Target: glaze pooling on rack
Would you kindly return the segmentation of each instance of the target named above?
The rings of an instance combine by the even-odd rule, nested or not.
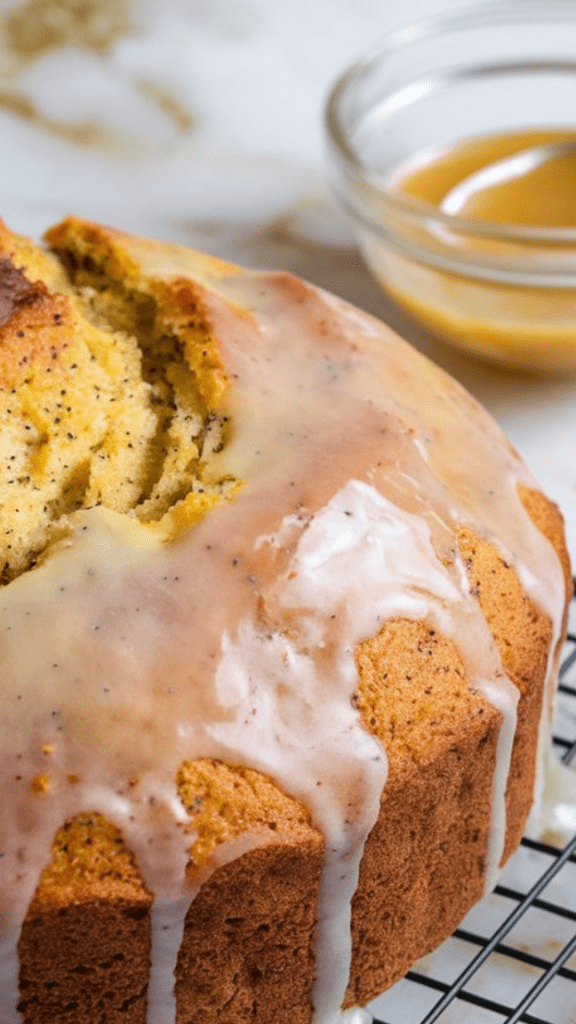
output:
[[[513,562],[532,602],[557,622],[563,607],[561,573],[549,544],[530,521],[517,494],[518,483],[534,483],[491,419],[460,387],[374,320],[285,274],[245,274],[224,279],[204,296],[233,386],[231,400],[234,435],[215,463],[215,472],[247,481],[232,503],[220,507],[179,541],[167,547],[138,521],[97,508],[71,516],[71,535],[38,568],[13,581],[0,595],[0,639],[3,665],[2,778],[0,888],[3,956],[0,1019],[5,1024],[18,1021],[16,939],[58,826],[82,810],[98,811],[120,828],[155,902],[150,1024],[162,1004],[165,1024],[174,1019],[175,1003],[168,983],[192,892],[186,877],[187,851],[192,841],[176,788],[176,772],[183,761],[210,756],[266,772],[284,791],[304,802],[325,838],[327,852],[316,931],[315,1024],[336,1024],[346,986],[350,958],[349,913],[365,839],[377,818],[386,772],[385,750],[363,727],[351,701],[358,684],[353,650],[391,618],[425,619],[453,638],[466,663],[470,683],[503,713],[495,776],[494,820],[487,858],[491,880],[500,860],[504,838],[504,802],[516,697],[454,547],[458,527],[467,524],[494,543]],[[47,771],[42,745],[52,747],[47,791],[31,797],[29,783]],[[11,769],[18,757],[20,780]],[[164,949],[159,931],[169,932]]]
[[[361,1008],[352,1008],[352,1009],[345,1011],[336,1018],[333,1024],[373,1024],[373,1018],[369,1013]]]

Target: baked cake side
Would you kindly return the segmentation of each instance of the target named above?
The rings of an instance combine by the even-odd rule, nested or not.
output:
[[[3,229],[0,268],[0,413],[5,441],[0,467],[4,535],[2,608],[5,775],[3,888],[11,898],[0,907],[5,946],[3,1014],[24,1023],[189,1024],[311,1024],[334,1024],[339,1006],[363,1004],[404,974],[414,960],[447,937],[518,843],[533,799],[538,758],[543,749],[571,582],[560,514],[544,497],[488,415],[454,382],[372,318],[288,275],[251,273],[169,243],[154,243],[72,218],[48,232],[49,252]],[[19,997],[12,998],[18,942]]]

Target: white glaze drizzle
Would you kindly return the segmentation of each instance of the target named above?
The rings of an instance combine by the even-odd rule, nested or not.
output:
[[[356,1007],[343,1012],[334,1020],[334,1024],[373,1024],[373,1017],[366,1010]]]
[[[517,708],[519,697],[518,689],[506,678],[500,677],[496,683],[494,679],[482,679],[479,683],[478,688],[491,704],[500,711],[502,718],[497,747],[492,803],[492,822],[486,856],[486,868],[484,890],[486,895],[492,891],[498,879],[500,865],[504,850],[506,831],[506,791],[515,734],[517,721]]]
[[[179,898],[157,892],[151,910],[152,941],[151,946],[151,968],[148,992],[147,1021],[151,1024],[156,1024],[164,1020],[172,1023],[176,1019],[175,974],[179,952],[184,932],[185,919],[195,894],[184,895]]]
[[[221,699],[240,707],[232,722],[219,725],[210,732],[232,752],[242,751],[243,760],[271,776],[309,807],[313,820],[325,837],[327,853],[317,915],[316,946],[317,975],[314,996],[314,1024],[332,1024],[344,998],[351,956],[350,905],[356,886],[364,842],[377,819],[386,773],[385,757],[378,743],[364,731],[350,702],[358,682],[353,653],[358,642],[375,634],[386,620],[393,617],[426,618],[433,603],[459,599],[459,595],[435,556],[425,522],[397,509],[369,485],[353,480],[311,520],[301,537],[284,579],[276,581],[267,601],[275,620],[289,622],[291,640],[268,624],[266,633],[246,622],[234,642],[227,638],[217,676]],[[292,677],[288,697],[280,697],[278,710],[271,706],[271,693]],[[286,736],[278,737],[277,722],[287,725],[292,756],[286,758]],[[314,649],[335,668],[319,673]],[[282,532],[270,542],[281,548]],[[293,532],[293,519],[288,519],[284,529]],[[343,799],[347,787],[351,799]]]
[[[211,298],[216,331],[237,382],[234,438],[220,458],[221,467],[250,482],[233,505],[219,510],[171,550],[161,551],[144,527],[102,511],[77,517],[79,533],[71,544],[4,590],[0,607],[8,711],[2,740],[8,759],[18,750],[25,752],[27,780],[43,765],[38,744],[54,741],[54,792],[34,802],[8,775],[6,800],[0,810],[1,834],[11,840],[0,861],[1,959],[0,1021],[15,1023],[16,940],[40,871],[49,858],[54,831],[63,821],[88,807],[119,825],[150,890],[155,894],[151,1007],[162,1005],[162,1024],[170,1024],[175,1012],[172,977],[186,908],[193,895],[185,880],[186,851],[191,842],[173,778],[181,761],[205,755],[226,758],[269,772],[288,793],[303,799],[328,842],[319,913],[315,1024],[358,1023],[358,1012],[338,1013],[347,980],[350,905],[364,841],[377,815],[385,763],[376,740],[363,731],[349,700],[356,687],[353,648],[391,617],[429,618],[458,643],[472,683],[504,712],[495,774],[494,825],[487,855],[490,878],[500,859],[504,835],[503,809],[515,700],[477,604],[466,591],[458,564],[452,576],[441,565],[459,524],[469,524],[510,557],[532,601],[558,622],[559,570],[549,545],[532,525],[516,494],[517,483],[535,485],[488,415],[434,366],[422,373],[422,358],[380,326],[339,301],[284,277],[253,274],[224,283],[231,301],[258,312],[258,324],[236,320],[220,297]],[[331,701],[331,721],[339,723],[339,747],[329,740],[321,767],[316,763],[310,731],[324,726],[322,708],[306,706],[302,680]],[[66,693],[65,713],[58,705],[55,722],[71,735],[71,745],[62,744],[55,723],[41,716]],[[327,967],[335,930],[344,937],[334,974]],[[61,780],[79,764],[85,782],[70,792]],[[79,756],[73,741],[77,726],[83,735],[90,726],[88,746]],[[193,719],[187,687],[194,679],[201,683]],[[281,722],[283,742],[270,744],[270,724]],[[342,787],[348,793],[353,815],[335,794]],[[121,782],[137,775],[136,792],[127,793]],[[169,924],[167,945],[161,952],[163,924]],[[337,633],[329,632],[332,613],[337,615]],[[402,533],[407,546],[395,563]],[[261,621],[262,600],[268,613],[265,631]],[[201,611],[208,606],[214,613],[207,624]],[[245,729],[245,711],[258,707]],[[174,679],[173,693],[167,693],[164,679]]]
[[[540,800],[535,804],[528,823],[527,832],[531,836],[561,847],[571,840],[576,831],[576,771],[559,760],[553,746],[547,745],[544,760],[544,774]]]
[[[539,725],[536,756],[536,768],[533,807],[527,823],[527,831],[533,830],[536,822],[550,817],[550,794],[547,790],[556,788],[548,785],[548,780],[552,777],[553,753],[551,747],[551,727],[557,691],[558,677],[562,650],[561,637],[561,618],[551,616],[552,638],[548,653],[546,674]],[[556,597],[556,607],[561,606],[562,594],[558,593]]]

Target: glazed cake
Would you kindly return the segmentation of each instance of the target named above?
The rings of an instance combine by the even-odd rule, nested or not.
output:
[[[414,960],[441,941],[489,886],[518,842],[537,789],[537,766],[545,748],[570,581],[561,519],[490,417],[461,387],[376,320],[288,274],[248,272],[176,245],[143,240],[73,218],[48,231],[46,250],[4,228],[0,235],[0,373],[2,544],[2,675],[0,849],[0,1022],[6,1024],[338,1024],[345,1008],[363,1005],[404,974]]]

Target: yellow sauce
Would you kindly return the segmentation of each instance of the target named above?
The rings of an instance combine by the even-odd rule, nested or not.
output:
[[[507,224],[560,228],[576,226],[576,157],[571,153],[550,161],[523,176],[477,193],[463,207],[461,215],[469,219]],[[465,141],[448,150],[437,153],[401,178],[400,185],[401,191],[413,197],[439,206],[444,198],[456,185],[488,165],[533,147],[566,140],[576,140],[576,131],[536,131],[487,137]]]
[[[453,235],[436,226],[436,237],[433,228],[412,231],[412,241],[446,254],[448,246],[456,260],[469,261],[469,269],[442,269],[368,241],[365,252],[375,273],[395,299],[443,340],[496,360],[537,369],[557,369],[576,366],[576,289],[530,280],[490,280],[490,268],[484,278],[475,275],[474,264],[499,265],[504,272],[513,263],[537,272],[544,262],[566,254],[566,249],[547,243],[521,242],[493,232]],[[549,160],[529,173],[474,192],[462,206],[457,215],[474,222],[535,228],[576,229],[576,152]],[[484,167],[535,146],[567,139],[576,141],[576,129],[550,131],[534,130],[513,134],[485,136],[423,154],[396,170],[392,182],[399,193],[440,207],[451,190]]]

